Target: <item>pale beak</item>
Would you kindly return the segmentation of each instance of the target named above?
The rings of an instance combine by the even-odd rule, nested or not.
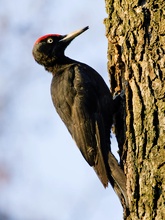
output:
[[[67,35],[64,35],[64,39],[63,37],[59,42],[68,42],[69,40],[69,42],[73,40],[74,38],[78,36],[84,32],[89,29],[89,26],[88,26],[84,27],[84,28],[73,32]]]

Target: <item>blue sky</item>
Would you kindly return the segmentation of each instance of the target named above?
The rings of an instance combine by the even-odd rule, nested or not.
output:
[[[90,29],[80,36],[75,39],[68,48],[66,52],[68,56],[88,64],[100,73],[108,84],[107,63],[107,42],[103,20],[106,16],[104,5],[104,1],[95,0],[91,1],[61,0],[18,0],[14,1],[4,0],[0,0],[1,5],[0,10],[0,29],[1,33],[0,42],[0,117],[1,128],[0,135],[0,213],[7,216],[12,220],[81,220],[88,219],[93,220],[108,219],[117,220],[122,219],[122,209],[117,197],[110,186],[105,190],[91,167],[86,163],[74,142],[54,109],[51,99],[50,92],[51,74],[47,73],[42,66],[39,66],[33,59],[31,51],[34,43],[37,38],[48,33],[56,33],[65,34],[89,25]],[[112,146],[114,153],[117,151],[114,140],[112,138]]]

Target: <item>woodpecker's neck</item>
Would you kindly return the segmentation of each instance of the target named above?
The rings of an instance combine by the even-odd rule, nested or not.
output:
[[[51,66],[45,66],[45,69],[50,72],[54,75],[57,73],[55,72],[62,71],[60,70],[64,69],[73,64],[76,64],[81,63],[77,61],[65,56],[64,56],[62,57],[61,57],[55,60],[57,61]]]

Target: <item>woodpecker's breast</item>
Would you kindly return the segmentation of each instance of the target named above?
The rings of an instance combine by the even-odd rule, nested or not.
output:
[[[73,107],[74,99],[76,95],[76,91],[74,87],[75,74],[72,70],[72,69],[66,69],[58,71],[54,74],[51,85],[51,92],[52,100],[57,112],[61,118],[67,126],[68,127],[70,127],[71,122],[72,108]]]

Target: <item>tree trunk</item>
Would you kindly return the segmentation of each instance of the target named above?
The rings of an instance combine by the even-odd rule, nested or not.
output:
[[[145,0],[134,1],[126,0],[105,0],[108,17],[105,19],[106,33],[108,41],[108,69],[110,77],[111,88],[112,94],[119,93],[124,90],[125,96],[122,100],[119,110],[116,112],[115,131],[119,146],[119,152],[121,163],[127,178],[127,191],[129,203],[129,209],[124,211],[124,219],[139,220],[143,219],[148,220],[161,220],[165,219],[165,0],[159,0],[156,1],[152,0],[145,1]]]

